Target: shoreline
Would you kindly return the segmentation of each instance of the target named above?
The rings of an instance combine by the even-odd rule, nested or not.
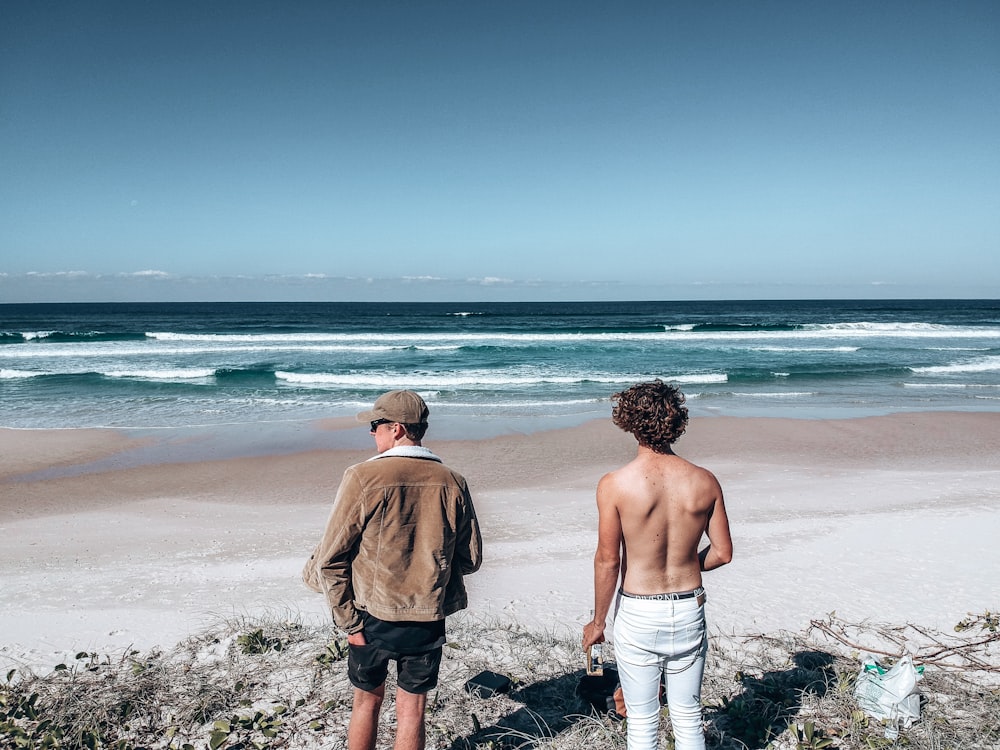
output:
[[[372,449],[368,434],[352,417],[335,417],[316,420],[153,428],[92,427],[82,428],[36,428],[0,427],[0,445],[5,455],[0,467],[0,489],[11,480],[28,482],[167,465],[194,465],[259,459],[270,460],[321,452],[367,457]],[[1000,437],[1000,412],[922,411],[832,418],[693,414],[687,431],[676,444],[678,452],[695,461],[766,458],[767,451],[777,453],[777,460],[814,460],[817,452],[824,451],[824,460],[839,461],[861,460],[918,466],[964,460],[970,456],[1000,465],[993,441]],[[607,417],[586,417],[552,425],[534,419],[529,430],[481,430],[466,437],[454,437],[461,432],[451,425],[444,437],[436,438],[432,427],[424,442],[444,446],[474,461],[481,448],[504,444],[504,453],[518,453],[508,445],[531,444],[560,433],[581,432],[583,436],[574,440],[585,443],[588,437],[632,448],[631,437],[620,432]],[[753,450],[742,444],[742,430],[730,431],[729,424],[757,424]],[[882,423],[885,427],[872,430],[867,426]],[[602,450],[592,447],[600,459]]]
[[[168,647],[215,620],[253,612],[285,612],[319,624],[329,620],[321,597],[305,589],[298,575],[320,533],[344,467],[373,455],[371,445],[213,460],[211,446],[199,446],[208,461],[130,464],[129,451],[152,449],[123,431],[1,430],[0,436],[5,459],[0,476],[0,568],[6,581],[0,596],[0,659],[55,665],[62,654],[85,650]],[[677,453],[714,471],[725,490],[736,548],[733,564],[705,575],[711,630],[729,634],[797,630],[832,611],[848,619],[921,625],[948,630],[970,611],[997,610],[1000,557],[994,543],[1000,520],[1000,413],[921,412],[837,420],[696,416],[677,445]],[[596,521],[593,494],[600,475],[634,456],[634,440],[603,418],[570,428],[465,441],[433,440],[433,425],[425,443],[468,478],[485,533],[484,568],[468,580],[471,617],[511,618],[530,626],[575,633],[589,616]],[[352,419],[310,424],[322,445],[326,433],[358,428]]]

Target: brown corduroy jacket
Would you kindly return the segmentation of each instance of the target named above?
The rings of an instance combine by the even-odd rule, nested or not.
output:
[[[303,579],[311,589],[324,593],[336,625],[351,633],[363,629],[359,609],[387,621],[437,621],[467,606],[468,598],[462,576],[479,570],[482,559],[482,541],[477,517],[465,479],[442,463],[439,458],[424,447],[394,448],[365,462],[346,469],[321,540],[304,568]]]

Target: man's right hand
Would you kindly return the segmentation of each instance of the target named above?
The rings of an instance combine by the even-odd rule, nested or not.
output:
[[[588,651],[591,645],[605,641],[604,631],[605,627],[603,623],[598,623],[593,621],[584,625],[582,645],[584,652]]]
[[[363,630],[350,634],[347,636],[348,644],[356,646],[363,646],[367,644],[366,638],[365,638]]]

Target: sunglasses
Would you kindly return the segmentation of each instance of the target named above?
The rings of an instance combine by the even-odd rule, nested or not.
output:
[[[392,420],[383,419],[379,419],[370,422],[370,432],[375,433],[378,427],[383,424],[393,424]]]

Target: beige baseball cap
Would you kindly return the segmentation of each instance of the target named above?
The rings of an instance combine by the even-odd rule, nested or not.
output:
[[[383,419],[408,425],[419,424],[426,424],[429,412],[427,405],[417,393],[407,390],[396,390],[385,393],[376,400],[371,410],[358,413],[356,418],[360,422],[370,422]]]

